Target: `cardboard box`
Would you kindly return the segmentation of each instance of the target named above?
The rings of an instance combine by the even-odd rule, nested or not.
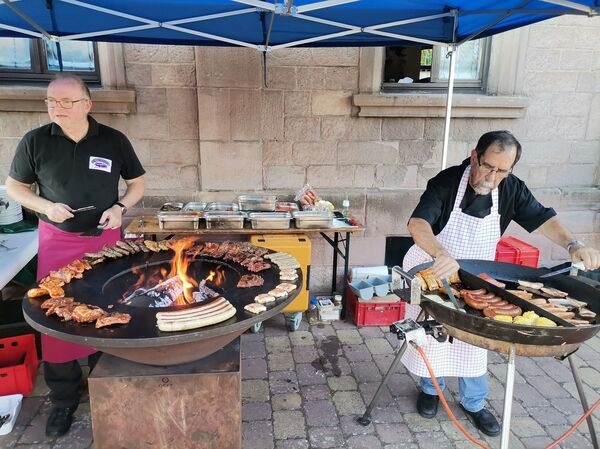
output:
[[[322,321],[339,320],[340,318],[341,308],[333,303],[332,297],[328,296],[316,296],[317,303],[317,307],[319,314],[319,319]]]

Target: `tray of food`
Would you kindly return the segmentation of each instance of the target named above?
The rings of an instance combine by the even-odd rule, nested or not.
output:
[[[253,212],[248,214],[248,218],[251,222],[252,229],[263,229],[267,230],[282,229],[290,229],[291,215],[289,212]]]
[[[170,212],[158,212],[157,215],[160,229],[170,230],[197,229],[199,228],[199,223],[202,213],[198,212],[176,212],[172,211]]]
[[[275,195],[241,195],[237,197],[237,202],[240,210],[247,211],[262,211],[271,212],[275,210],[277,198]]]
[[[242,229],[244,224],[244,220],[246,217],[245,213],[237,211],[209,211],[204,213],[204,217],[206,221],[206,225],[207,229]]]
[[[204,210],[207,211],[238,211],[239,209],[238,204],[233,202],[209,202],[206,206]]]
[[[166,202],[160,207],[159,211],[164,212],[172,212],[181,211],[184,205],[182,202]]]
[[[278,212],[289,212],[291,213],[299,210],[297,203],[293,202],[276,202],[275,207],[275,211]]]
[[[328,228],[332,227],[334,214],[330,211],[296,211],[292,213],[296,227],[300,229],[321,228]]]

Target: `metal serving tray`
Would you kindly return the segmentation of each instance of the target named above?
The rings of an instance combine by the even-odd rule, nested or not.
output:
[[[253,212],[248,215],[253,229],[263,229],[267,230],[280,229],[290,229],[291,215],[289,212]]]
[[[268,211],[266,212],[274,211],[276,203],[277,197],[274,195],[241,195],[237,197],[238,206],[240,210],[249,211]]]
[[[205,210],[207,203],[205,202],[189,202],[187,203],[186,203],[182,210],[182,211],[187,212],[201,212]]]
[[[204,217],[206,221],[206,225],[207,229],[242,229],[246,215],[245,213],[237,211],[209,211],[204,213]]]
[[[182,207],[184,206],[182,202],[166,202],[158,209],[162,212],[172,212],[181,211]]]
[[[292,213],[292,215],[295,220],[296,227],[300,229],[319,228],[330,228],[333,224],[333,213],[329,211],[297,211]]]
[[[240,209],[239,208],[237,203],[229,202],[211,202],[206,205],[205,210],[206,211],[237,211]]]
[[[201,216],[201,213],[162,212],[158,212],[157,215],[160,229],[170,230],[185,229],[198,229]]]

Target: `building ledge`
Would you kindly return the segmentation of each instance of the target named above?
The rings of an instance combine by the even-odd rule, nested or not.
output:
[[[378,93],[376,94],[357,94],[353,96],[353,104],[359,108],[358,117],[445,117],[447,96],[446,95],[426,93],[422,94],[390,94]],[[452,117],[471,118],[523,118],[529,102],[529,98],[514,96],[494,96],[463,94],[453,94]]]
[[[46,96],[46,88],[24,87],[11,87],[9,88],[0,88],[0,111],[19,112],[46,112],[47,110],[43,100]],[[134,113],[136,109],[135,90],[120,90],[102,89],[100,90],[91,90],[94,113],[110,113],[127,114]]]

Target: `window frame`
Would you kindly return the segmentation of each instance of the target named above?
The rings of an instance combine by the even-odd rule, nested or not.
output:
[[[22,69],[0,68],[0,82],[5,83],[19,83],[33,85],[47,85],[51,80],[55,78],[56,74],[61,72],[47,69],[47,55],[45,49],[45,43],[43,39],[30,38],[29,41],[31,64],[31,69]],[[94,65],[95,69],[93,72],[68,70],[63,72],[79,76],[87,84],[91,86],[98,86],[102,84],[102,80],[99,53],[99,49],[97,43],[93,42]]]

